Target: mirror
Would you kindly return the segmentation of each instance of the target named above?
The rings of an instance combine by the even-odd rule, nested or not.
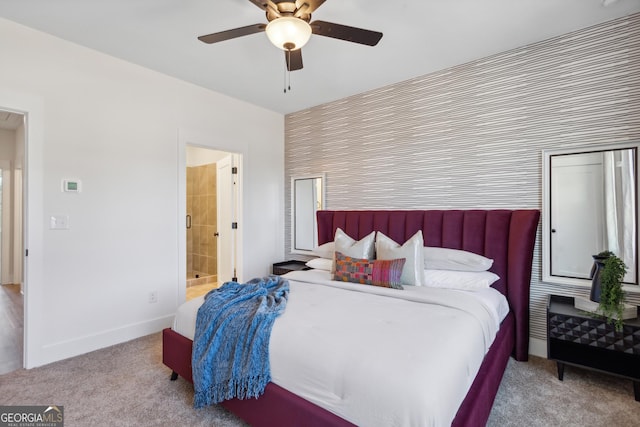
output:
[[[558,150],[544,150],[543,158],[543,281],[553,283],[591,286],[590,274],[593,263],[592,255],[608,249],[622,259],[628,268],[624,283],[638,285],[637,271],[638,263],[637,247],[638,205],[637,195],[638,181],[637,165],[639,144],[634,143],[604,145]]]
[[[319,174],[315,175],[291,177],[291,195],[292,199],[291,204],[292,208],[291,253],[312,254],[312,250],[317,246],[317,226],[316,211],[324,208],[325,192],[325,174]]]

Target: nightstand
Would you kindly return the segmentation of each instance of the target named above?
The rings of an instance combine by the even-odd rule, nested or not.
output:
[[[623,332],[616,332],[614,325],[608,324],[604,318],[577,310],[574,306],[574,297],[550,295],[547,308],[547,341],[548,359],[557,361],[558,379],[563,380],[564,368],[565,364],[594,370],[633,380],[635,400],[640,402],[640,319],[634,319],[624,320]]]
[[[275,275],[282,275],[292,271],[308,270],[312,268],[307,266],[305,261],[294,260],[284,261],[285,262],[274,263],[272,267],[273,273]]]

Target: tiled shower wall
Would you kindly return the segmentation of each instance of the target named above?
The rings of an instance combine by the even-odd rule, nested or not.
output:
[[[191,215],[191,228],[187,228],[187,273],[188,277],[217,275],[217,243],[214,235],[217,230],[216,164],[208,164],[206,165],[187,168],[187,215]]]
[[[285,123],[286,253],[290,252],[290,176],[326,172],[327,209],[404,209],[541,208],[542,150],[546,149],[640,140],[640,13],[358,95],[287,115]],[[541,283],[541,244],[539,231],[535,250],[531,291],[531,337],[545,339],[545,297],[550,293],[588,296],[588,289]],[[633,294],[629,301],[640,305],[640,294]]]

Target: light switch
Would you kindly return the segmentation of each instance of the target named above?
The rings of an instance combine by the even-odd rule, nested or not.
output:
[[[50,218],[50,229],[54,229],[63,230],[69,229],[69,216],[67,215],[52,215]]]

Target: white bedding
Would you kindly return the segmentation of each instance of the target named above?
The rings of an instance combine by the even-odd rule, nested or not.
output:
[[[400,290],[331,281],[329,272],[317,270],[291,272],[286,275],[290,282],[290,294],[286,310],[275,322],[269,345],[272,382],[358,425],[367,426],[450,426],[508,309],[506,299],[497,291],[491,289],[475,292],[408,286]],[[200,297],[185,303],[178,310],[172,329],[193,340],[197,310],[204,300]]]

